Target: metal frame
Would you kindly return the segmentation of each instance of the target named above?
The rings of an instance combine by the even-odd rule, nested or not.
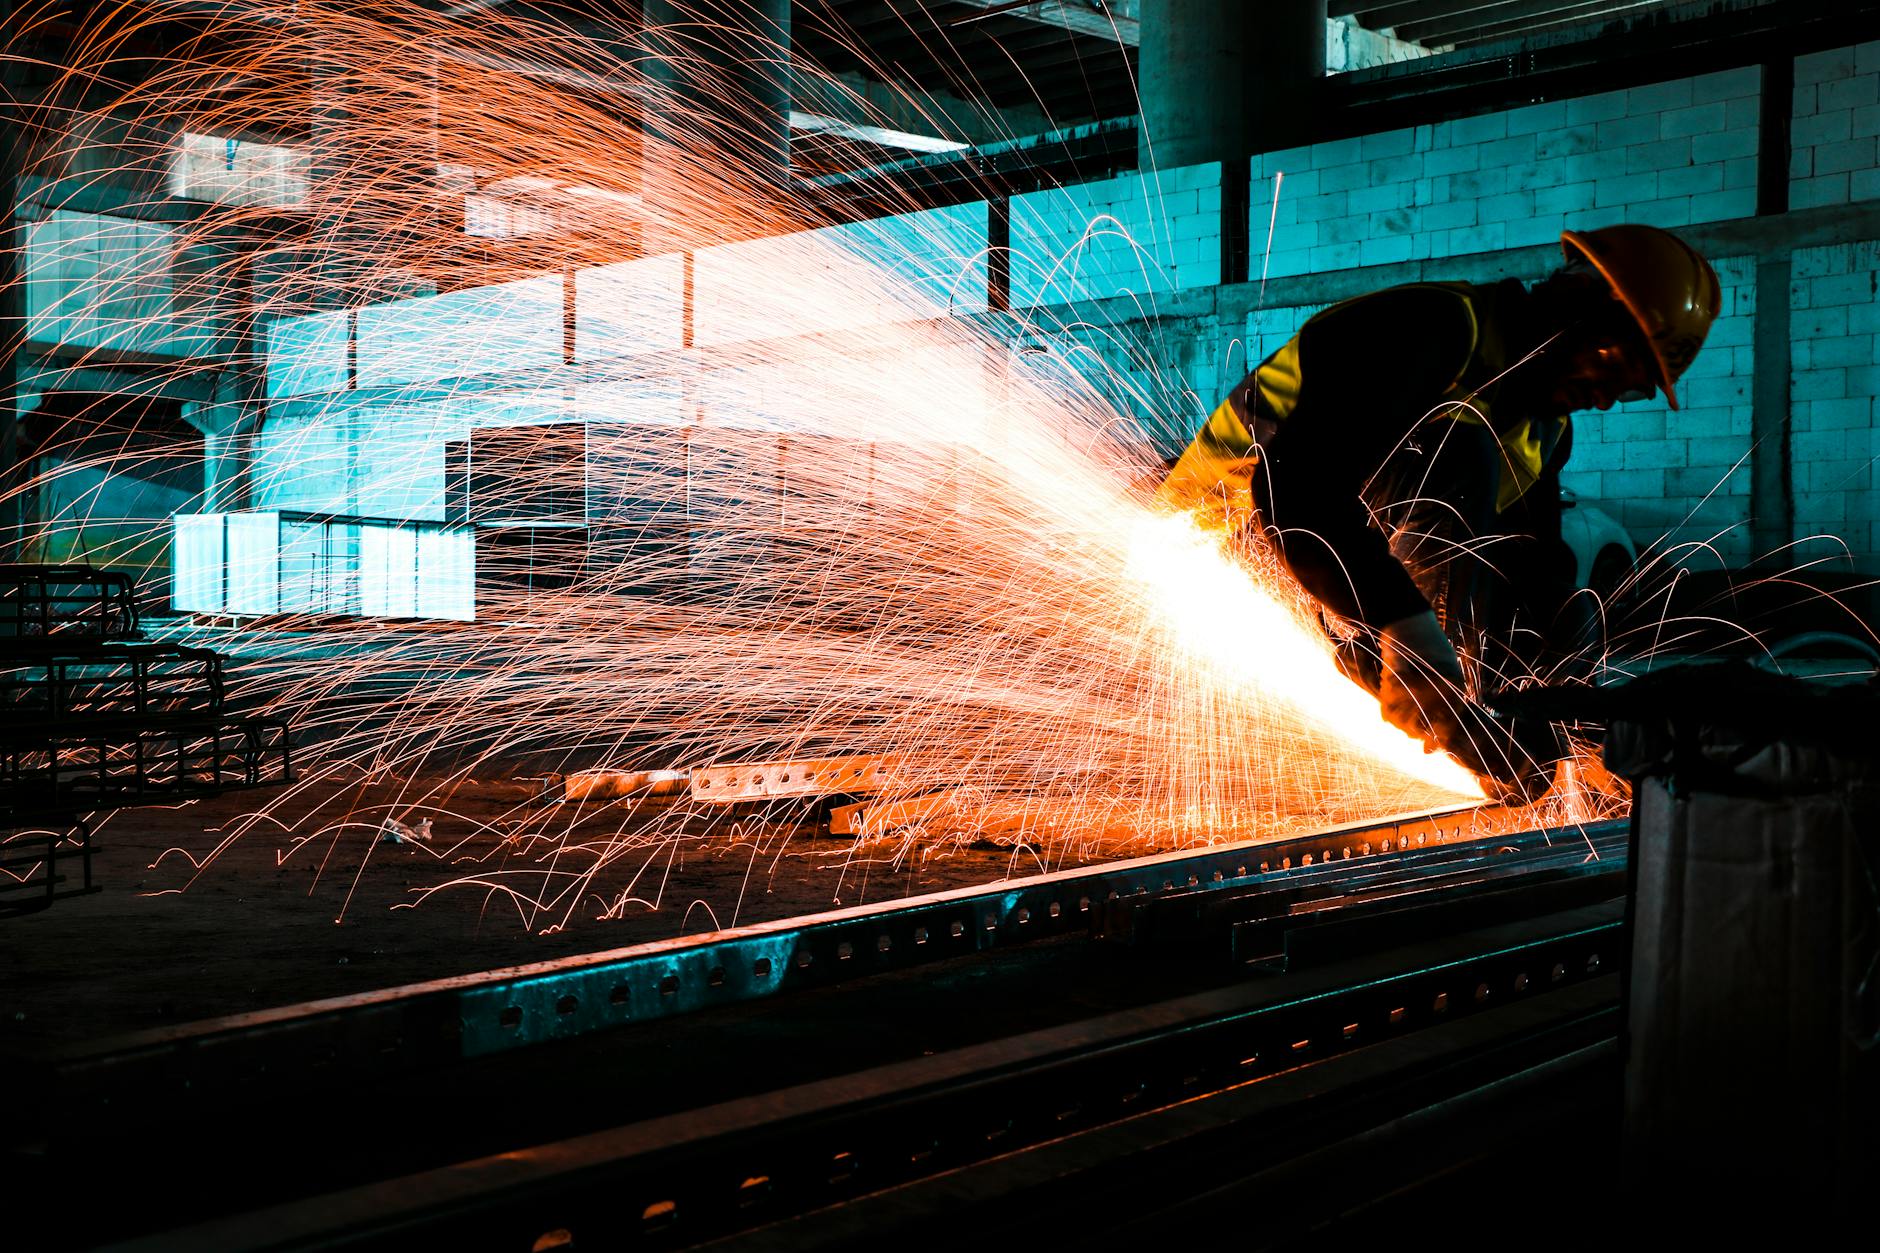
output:
[[[126,574],[83,566],[0,565],[0,639],[11,645],[34,640],[56,640],[65,644],[81,639],[129,639],[138,636],[138,621],[133,580]]]
[[[1079,1137],[1110,1139],[1082,1162],[1125,1169],[1146,1141],[1129,1126],[1152,1114],[1223,1101],[1214,1128],[1283,1162],[1303,1141],[1308,1145],[1435,1103],[1495,1075],[1610,1041],[1616,1026],[1616,979],[1608,973],[1622,955],[1621,902],[1613,901],[1478,935],[1461,953],[1415,943],[1388,951],[1380,973],[1330,972],[1297,987],[1257,980],[1070,1024],[319,1196],[155,1237],[138,1248],[408,1247],[415,1234],[436,1247],[678,1247],[808,1215],[865,1196],[920,1221],[897,1190],[937,1177],[942,1186],[924,1202],[940,1221],[966,1222],[959,1209],[978,1196],[943,1186],[961,1170],[982,1167],[1023,1176],[1025,1152],[1066,1150]],[[1394,1050],[1364,1078],[1317,1079],[1312,1068],[1365,1063],[1361,1052],[1379,1044]],[[1410,1039],[1442,1036],[1449,1053]]]
[[[49,907],[56,900],[95,893],[101,890],[92,877],[92,856],[102,849],[92,843],[90,827],[83,819],[73,819],[64,830],[21,830],[0,838],[0,918],[30,913]],[[60,863],[75,860],[80,867],[79,881],[74,887],[60,869]]]
[[[29,654],[0,659],[0,715],[56,728],[73,719],[142,715],[212,714],[220,711],[224,695],[222,657],[214,651],[170,643],[99,642],[76,648],[62,637]]]
[[[1107,902],[1153,893],[1272,883],[1439,846],[1472,842],[1506,830],[1505,810],[1461,809],[1336,827],[1310,836],[1261,843],[1247,842],[1111,863],[1015,881],[815,915],[207,1021],[108,1040],[64,1062],[65,1073],[90,1076],[105,1101],[112,1090],[237,1087],[302,1065],[365,1075],[402,1073],[779,994],[1011,947],[1094,932],[1095,915]]]
[[[173,799],[213,795],[228,789],[292,781],[292,753],[285,720],[271,718],[188,717],[167,721],[132,718],[95,718],[74,726],[10,729],[0,744],[0,828],[70,820],[75,814]]]

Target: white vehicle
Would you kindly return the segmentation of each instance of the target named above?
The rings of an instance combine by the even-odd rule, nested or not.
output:
[[[1633,573],[1638,558],[1637,547],[1625,530],[1611,516],[1595,506],[1581,502],[1572,490],[1561,488],[1561,527],[1562,539],[1574,555],[1576,586],[1594,591],[1604,601],[1609,601]]]

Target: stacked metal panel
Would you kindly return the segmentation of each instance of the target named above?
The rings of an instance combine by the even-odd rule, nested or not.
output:
[[[220,616],[351,616],[469,620],[474,618],[474,543],[469,531],[440,524],[387,519],[340,518],[282,511],[178,515],[173,520],[176,569],[175,607],[183,612]]]
[[[286,724],[278,719],[231,716],[224,703],[223,658],[210,650],[138,639],[134,583],[125,575],[82,567],[0,566],[0,914],[42,907],[61,897],[94,890],[87,816],[95,811],[287,780],[291,770]],[[74,884],[64,871],[74,862],[80,867]]]

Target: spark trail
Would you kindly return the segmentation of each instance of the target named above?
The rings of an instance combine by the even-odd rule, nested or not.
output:
[[[478,585],[475,624],[449,629],[271,620],[242,634],[239,698],[294,715],[320,776],[421,777],[400,804],[422,810],[462,779],[536,766],[682,768],[760,758],[876,753],[896,761],[888,797],[976,787],[1056,860],[1080,850],[1242,838],[1479,797],[1467,772],[1383,724],[1374,701],[1341,676],[1302,595],[1259,553],[1231,546],[1150,500],[1160,461],[1094,354],[1013,351],[1015,342],[1057,342],[1016,316],[986,312],[987,256],[937,214],[905,219],[897,242],[829,219],[763,166],[710,111],[712,79],[649,75],[643,34],[490,11],[456,20],[410,4],[261,3],[126,9],[96,29],[40,99],[34,173],[45,205],[77,181],[132,187],[175,159],[175,134],[304,136],[311,156],[220,192],[216,208],[174,228],[170,254],[191,257],[163,316],[226,332],[236,277],[254,275],[255,335],[219,341],[234,398],[200,413],[243,469],[232,495],[249,508],[442,520],[444,445],[505,437],[470,488],[488,515],[580,528],[555,586]],[[515,893],[533,922],[609,896],[697,814],[676,804],[605,835],[538,808],[516,816],[529,864],[465,878]],[[333,391],[267,395],[269,333],[352,309],[359,377]],[[570,274],[579,316],[552,362],[506,369],[545,275],[556,303]],[[84,300],[125,314],[96,351],[175,327],[137,326],[123,276],[101,270]],[[139,452],[73,454],[57,474],[127,469]],[[466,203],[502,214],[507,237],[477,241],[463,231]],[[472,312],[439,324],[412,295],[464,294]],[[401,299],[410,323],[368,345],[368,329]],[[137,44],[187,33],[165,60],[139,62]],[[47,551],[77,518],[31,537]]]

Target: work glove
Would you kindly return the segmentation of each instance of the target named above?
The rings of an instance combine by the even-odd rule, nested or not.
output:
[[[1507,804],[1537,801],[1550,787],[1555,764],[1565,751],[1552,725],[1540,720],[1512,721],[1500,719],[1466,696],[1460,659],[1432,612],[1427,612],[1389,624],[1380,631],[1381,677],[1379,696],[1385,719],[1423,743],[1426,751],[1445,750],[1476,774],[1489,797]]]
[[[1468,701],[1463,691],[1464,675],[1456,650],[1441,628],[1433,611],[1428,611],[1387,624],[1378,632],[1382,666],[1378,693],[1385,720],[1424,743],[1426,749],[1445,747],[1467,733],[1459,715]]]

